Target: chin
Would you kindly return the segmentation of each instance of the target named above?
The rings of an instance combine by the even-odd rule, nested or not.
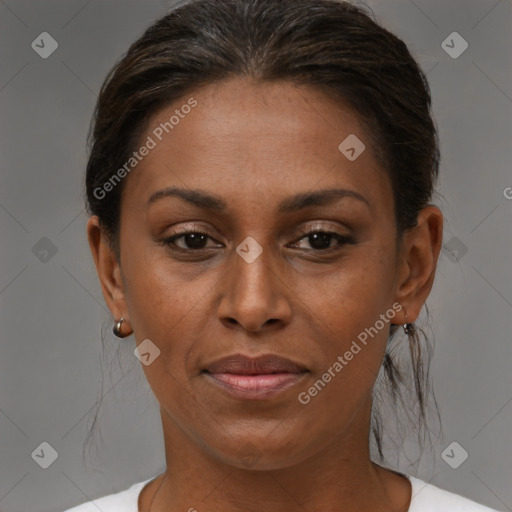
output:
[[[267,470],[275,470],[284,469],[299,463],[307,458],[306,447],[304,444],[298,446],[297,442],[291,443],[282,438],[275,437],[273,442],[269,442],[269,435],[249,435],[242,438],[235,444],[232,437],[226,439],[226,445],[220,446],[211,449],[223,463],[241,469],[260,471]],[[298,434],[291,439],[299,440],[301,436]]]

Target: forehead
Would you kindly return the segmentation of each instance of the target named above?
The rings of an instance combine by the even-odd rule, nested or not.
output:
[[[317,188],[340,187],[351,188],[365,196],[386,199],[390,185],[388,177],[375,158],[370,137],[356,112],[346,104],[313,87],[298,85],[287,82],[264,83],[242,78],[236,78],[208,85],[186,95],[157,112],[150,120],[140,140],[141,145],[151,138],[153,147],[130,174],[124,195],[129,202],[144,203],[159,189],[175,186],[216,190],[235,201],[243,198],[245,203]]]

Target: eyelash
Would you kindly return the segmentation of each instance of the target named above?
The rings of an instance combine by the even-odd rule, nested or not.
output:
[[[354,239],[349,236],[341,235],[338,233],[321,229],[314,229],[308,230],[299,228],[299,230],[305,235],[301,237],[294,243],[299,242],[305,238],[317,233],[321,233],[332,236],[338,241],[337,245],[323,249],[302,249],[307,251],[311,251],[319,253],[329,253],[338,249],[347,244],[354,244]],[[175,241],[183,237],[191,234],[198,235],[202,235],[214,240],[209,234],[201,231],[190,230],[188,231],[184,231],[166,238],[161,241],[162,245],[166,246],[175,251],[191,253],[194,252],[198,253],[201,251],[207,250],[210,248],[192,249],[187,249],[176,246]]]

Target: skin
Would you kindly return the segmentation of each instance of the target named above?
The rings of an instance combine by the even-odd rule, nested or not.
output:
[[[406,233],[397,251],[393,198],[390,178],[372,151],[371,141],[355,111],[314,88],[283,82],[266,85],[241,77],[203,87],[155,114],[141,142],[193,95],[199,104],[149,153],[125,179],[121,210],[119,263],[95,215],[88,221],[87,234],[106,302],[116,320],[123,316],[122,335],[133,333],[137,344],[149,337],[162,353],[143,371],[160,405],[167,470],[143,489],[139,502],[141,512],[185,511],[193,507],[200,512],[330,510],[359,511],[407,511],[411,496],[410,482],[403,477],[372,462],[368,447],[372,389],[385,353],[389,323],[306,406],[298,402],[297,394],[308,390],[366,328],[373,325],[396,301],[404,307],[391,321],[397,324],[415,321],[431,290],[442,239],[442,214],[436,206],[428,206],[419,213],[417,226]],[[290,359],[308,369],[301,383],[267,400],[242,400],[231,397],[209,382],[200,371],[216,359],[236,352],[248,355],[276,354]],[[290,213],[277,213],[277,203],[295,194],[333,188],[352,189],[366,198],[369,204],[348,196],[327,205],[310,207]],[[150,195],[169,186],[201,190],[223,198],[228,209],[219,213],[190,204],[179,197],[166,197],[147,205]],[[159,242],[175,233],[178,226],[209,234],[200,250],[184,236],[174,242],[193,255],[187,256]],[[341,244],[334,236],[324,244],[335,248],[328,254],[297,228],[301,226],[354,237],[354,244]],[[356,134],[367,148],[355,161],[349,161],[337,147],[350,134]],[[264,251],[250,264],[235,252],[238,245],[251,235]],[[243,455],[251,448],[257,452],[249,466]]]

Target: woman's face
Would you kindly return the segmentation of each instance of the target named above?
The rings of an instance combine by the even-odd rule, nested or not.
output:
[[[154,146],[128,174],[122,196],[120,235],[120,270],[114,267],[112,283],[103,288],[114,317],[123,316],[134,331],[137,345],[146,340],[143,370],[160,405],[165,435],[194,446],[217,459],[239,467],[282,468],[314,456],[351,432],[366,441],[372,388],[383,359],[390,323],[404,323],[402,304],[413,322],[429,291],[439,247],[431,248],[428,228],[422,230],[397,254],[393,197],[390,179],[375,157],[369,136],[353,110],[313,88],[285,83],[262,84],[239,78],[203,87],[153,116],[139,143]],[[236,366],[212,366],[218,359],[237,355],[255,358],[266,354],[289,359],[295,366],[284,368],[279,365],[242,371]],[[185,232],[198,232],[208,235],[180,236],[172,243],[165,240]],[[342,189],[348,193],[320,196],[316,193]],[[252,371],[265,376],[232,375]],[[323,231],[318,237],[306,235],[310,231]],[[416,240],[418,248],[407,253]],[[171,187],[182,192],[170,193]]]

